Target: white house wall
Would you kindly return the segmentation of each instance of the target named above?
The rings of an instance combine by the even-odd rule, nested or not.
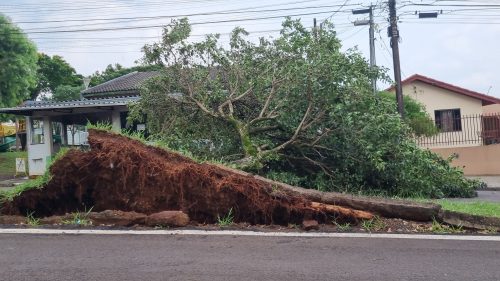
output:
[[[480,99],[474,98],[424,83],[416,81],[403,86],[403,93],[405,96],[409,96],[423,104],[430,117],[433,119],[435,118],[435,110],[460,109],[460,113],[462,116],[467,115],[479,115],[483,113],[482,101]],[[473,121],[469,119],[466,121],[462,119],[462,130],[467,130],[471,128],[477,128],[477,132],[471,132],[480,136],[481,121],[478,117]],[[462,136],[462,132],[447,132],[445,133],[440,133],[439,139],[444,140],[449,140],[451,141],[460,139]],[[475,142],[470,144],[464,143],[460,143],[455,145],[449,144],[435,144],[427,147],[457,147],[478,146],[482,143]],[[424,140],[422,141],[432,143],[432,139]],[[469,123],[474,121],[474,124]]]

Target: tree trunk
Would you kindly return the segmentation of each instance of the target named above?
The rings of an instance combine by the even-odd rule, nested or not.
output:
[[[240,121],[239,121],[234,118],[232,118],[228,121],[234,126],[237,131],[239,135],[242,149],[244,152],[245,157],[243,158],[254,158],[256,157],[258,152],[256,148],[253,144],[251,140],[250,135],[248,128],[248,126]]]

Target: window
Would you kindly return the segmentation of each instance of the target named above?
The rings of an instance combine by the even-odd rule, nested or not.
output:
[[[31,144],[43,144],[44,142],[44,137],[43,120],[39,119],[31,119]]]
[[[461,120],[461,116],[460,109],[449,109],[447,110],[436,110],[435,113],[435,122],[438,129],[442,132],[447,132],[462,131]]]

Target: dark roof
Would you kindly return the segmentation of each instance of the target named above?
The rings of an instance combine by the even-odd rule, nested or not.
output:
[[[138,101],[140,97],[137,96],[133,97],[119,97],[96,99],[82,100],[64,101],[60,102],[50,101],[27,101],[19,106],[11,108],[4,108],[0,109],[0,113],[19,114],[23,115],[28,112],[39,111],[47,111],[61,109],[89,108],[107,107],[114,106],[124,106],[131,102]]]
[[[473,91],[454,85],[444,82],[428,77],[419,74],[415,74],[402,81],[402,86],[413,82],[418,81],[437,87],[444,89],[463,95],[482,100],[482,105],[500,104],[500,99],[484,94]],[[391,88],[385,89],[388,91],[394,90],[394,86],[389,87]]]
[[[155,77],[159,75],[159,71],[150,71],[148,72],[133,72],[116,78],[106,82],[82,91],[82,95],[87,98],[102,96],[117,96],[115,95],[124,96],[128,95],[130,96],[139,95],[139,89],[142,83],[146,80],[150,78]]]

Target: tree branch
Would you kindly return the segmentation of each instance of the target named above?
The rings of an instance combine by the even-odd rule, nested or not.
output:
[[[259,116],[259,118],[263,117],[269,106],[270,102],[274,96],[276,91],[276,86],[284,79],[278,80],[273,79],[271,87],[271,90],[260,113]]]
[[[297,127],[292,137],[287,141],[271,150],[272,151],[278,151],[284,148],[295,141],[298,137],[300,132],[301,132],[306,121],[308,119],[313,106],[312,93],[312,91],[309,86],[307,91],[308,95],[308,106],[305,113],[304,114],[301,121]]]
[[[195,103],[202,111],[214,117],[219,117],[218,115],[207,108],[199,101],[194,97],[194,92],[191,84],[186,85],[188,86],[188,89],[189,99]]]

